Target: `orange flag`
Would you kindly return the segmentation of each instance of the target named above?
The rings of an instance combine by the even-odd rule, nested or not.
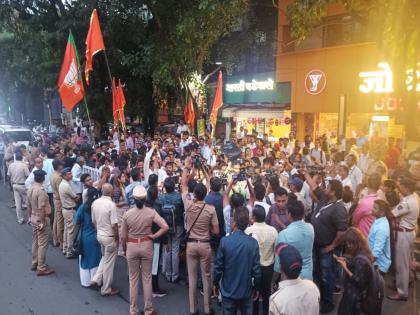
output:
[[[58,84],[58,89],[60,97],[65,108],[70,111],[83,99],[84,95],[84,89],[82,79],[80,75],[79,66],[79,61],[75,44],[71,31],[70,31],[63,61],[62,66],[59,77]]]
[[[186,124],[190,125],[190,126],[193,131],[195,124],[195,116],[192,98],[190,97],[188,102],[184,109],[184,119],[186,123]]]
[[[105,49],[101,30],[97,13],[95,8],[92,13],[90,21],[90,25],[86,40],[86,60],[85,71],[86,83],[89,84],[89,72],[93,70],[93,56],[97,53]]]
[[[219,71],[217,86],[215,95],[210,116],[210,122],[212,126],[213,132],[214,132],[216,126],[218,110],[223,104],[223,84],[222,71]]]
[[[114,125],[118,125],[119,109],[119,103],[118,94],[115,83],[115,78],[113,78],[112,81],[112,101],[113,99],[112,106],[113,107],[112,109],[113,115]]]
[[[121,83],[121,81],[119,80],[117,93],[118,95],[118,102],[120,119],[123,127],[125,130],[125,115],[124,110],[126,103],[126,102],[124,94]]]

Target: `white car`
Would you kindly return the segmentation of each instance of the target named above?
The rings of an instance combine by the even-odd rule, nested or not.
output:
[[[26,128],[19,127],[5,126],[0,126],[0,133],[2,136],[6,136],[8,139],[12,139],[14,143],[16,143],[20,145],[23,144],[28,147],[29,143],[34,141],[35,139],[33,134],[31,130]]]

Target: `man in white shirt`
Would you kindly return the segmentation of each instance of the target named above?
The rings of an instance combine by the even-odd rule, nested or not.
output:
[[[179,145],[181,155],[185,154],[184,153],[184,148],[188,146],[192,141],[189,135],[188,131],[184,131],[182,134],[182,138]]]
[[[318,138],[315,142],[315,144],[314,148],[310,149],[310,156],[314,159],[315,163],[319,164],[320,165],[325,165],[326,163],[326,161],[325,152],[322,150],[320,141]]]
[[[350,154],[346,157],[345,161],[347,165],[349,170],[349,174],[348,175],[351,181],[352,185],[351,189],[352,189],[353,193],[357,196],[359,188],[359,187],[362,183],[363,175],[361,171],[357,166],[356,163],[357,163],[357,159],[355,155],[354,154]]]
[[[255,199],[256,199],[253,205],[254,207],[258,205],[259,206],[263,207],[265,211],[265,215],[267,215],[269,211],[270,207],[270,206],[265,200],[266,189],[264,185],[260,184],[255,184],[254,189]]]
[[[353,188],[353,185],[351,180],[349,176],[349,168],[345,165],[340,165],[339,167],[338,174],[336,179],[340,181],[342,184],[343,188],[345,187],[349,187],[351,191],[353,191],[354,194]]]
[[[92,282],[92,286],[101,287],[101,295],[115,295],[119,293],[119,290],[111,287],[113,279],[114,268],[117,254],[119,240],[118,227],[118,217],[115,203],[112,201],[111,196],[113,189],[111,184],[107,183],[102,186],[102,197],[94,201],[92,205],[92,222],[96,229],[97,233],[97,239],[103,249],[103,255],[95,275]]]
[[[83,189],[83,185],[80,180],[80,178],[82,174],[82,168],[85,162],[84,158],[80,156],[76,159],[76,163],[73,166],[71,170],[72,176],[72,186],[74,193],[78,194],[82,194]]]
[[[207,145],[203,137],[200,137],[199,141],[200,149],[201,156],[206,160],[207,164],[210,164],[211,156],[211,150],[208,144]]]
[[[188,126],[184,124],[183,120],[180,120],[179,124],[176,131],[176,134],[181,134],[186,131],[188,131]]]
[[[25,188],[28,189],[31,187],[34,181],[34,171],[38,170],[42,170],[44,165],[43,163],[43,159],[39,157],[36,157],[34,161],[34,167],[31,172],[29,176],[26,178],[25,183]],[[44,184],[45,186],[45,181]]]
[[[277,291],[271,295],[270,300],[269,309],[270,315],[280,315],[284,314],[303,315],[319,315],[319,309],[320,293],[316,285],[310,280],[306,280],[299,278],[302,267],[302,258],[298,250],[291,245],[284,243],[279,243],[276,248],[276,253],[278,256],[280,264],[280,269],[283,281],[279,283]]]

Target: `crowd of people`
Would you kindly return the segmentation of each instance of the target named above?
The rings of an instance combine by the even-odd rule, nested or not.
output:
[[[79,258],[80,283],[84,287],[97,288],[102,295],[116,295],[120,291],[113,286],[113,274],[117,255],[126,258],[129,273],[130,315],[139,314],[138,289],[140,277],[143,285],[144,314],[156,314],[152,299],[170,294],[159,287],[160,280],[175,283],[185,280],[189,289],[189,310],[191,314],[199,314],[198,291],[204,296],[204,314],[213,314],[212,299],[219,299],[223,314],[304,314],[330,313],[336,306],[335,293],[343,294],[338,306],[338,314],[380,314],[384,290],[383,275],[388,274],[395,276],[388,299],[403,301],[408,300],[410,282],[418,265],[412,260],[412,249],[416,237],[420,203],[418,193],[419,187],[420,149],[404,155],[400,142],[388,138],[389,147],[385,149],[383,142],[365,137],[350,139],[323,136],[314,140],[309,135],[301,142],[290,137],[271,142],[266,136],[241,130],[227,141],[224,134],[214,140],[208,134],[198,137],[190,133],[182,122],[173,129],[150,136],[128,131],[124,140],[116,131],[103,141],[89,141],[80,131],[57,138],[44,138],[29,148],[14,143],[13,139],[4,139],[4,162],[9,185],[13,191],[18,224],[28,222],[33,227],[32,268],[40,277],[56,272],[45,262],[49,240],[68,259]]]

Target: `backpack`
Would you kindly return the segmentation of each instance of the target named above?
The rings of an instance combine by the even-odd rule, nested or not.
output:
[[[164,204],[161,209],[161,215],[162,217],[168,225],[169,228],[168,233],[172,235],[176,233],[177,229],[176,228],[176,220],[175,222],[176,214],[176,209],[175,205],[166,203],[166,198],[164,198]]]
[[[375,315],[381,313],[382,304],[384,296],[384,289],[385,285],[383,277],[380,272],[377,266],[373,265],[367,257],[363,255],[357,255],[369,263],[371,267],[372,271],[372,276],[371,280],[367,289],[364,293],[364,297],[361,304],[361,309],[364,314],[371,315]]]

